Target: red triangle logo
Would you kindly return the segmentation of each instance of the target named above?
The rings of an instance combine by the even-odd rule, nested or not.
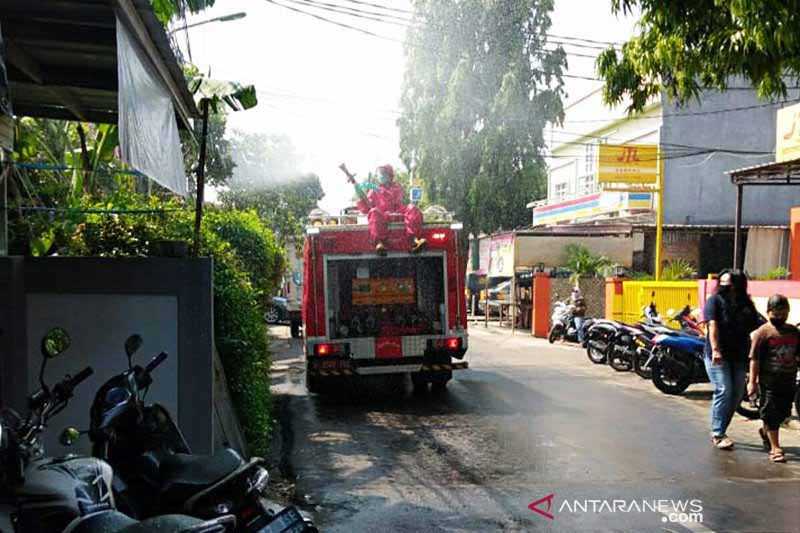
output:
[[[544,497],[529,504],[528,508],[532,511],[537,513],[543,516],[548,519],[553,520],[554,516],[551,512],[554,494],[552,493]],[[541,508],[539,507],[546,503],[546,509]]]

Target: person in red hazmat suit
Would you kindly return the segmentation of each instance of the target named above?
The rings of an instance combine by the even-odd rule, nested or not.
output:
[[[427,241],[422,236],[423,215],[417,206],[404,204],[404,187],[394,181],[394,168],[390,165],[382,165],[378,170],[380,185],[366,193],[354,180],[352,176],[343,168],[354,185],[360,198],[357,206],[360,211],[368,216],[370,238],[379,254],[386,254],[386,242],[388,235],[388,215],[399,214],[404,216],[405,227],[412,253],[418,252],[425,247]]]

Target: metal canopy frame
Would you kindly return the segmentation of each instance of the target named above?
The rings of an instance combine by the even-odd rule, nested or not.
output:
[[[7,50],[7,66],[13,111],[16,115],[101,123],[117,123],[117,90],[116,21],[118,17],[128,29],[170,92],[179,121],[186,129],[191,129],[190,119],[201,117],[164,30],[155,16],[148,0],[1,0],[0,5],[0,21]]]
[[[736,187],[736,205],[734,229],[734,268],[742,269],[744,260],[744,246],[742,246],[742,210],[744,190],[744,186],[777,186],[800,185],[800,158],[781,162],[773,162],[734,170],[726,172],[730,177],[731,181]]]

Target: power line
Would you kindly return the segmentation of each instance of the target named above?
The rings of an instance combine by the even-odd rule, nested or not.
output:
[[[318,14],[302,10],[292,6],[280,3],[274,0],[264,0],[267,2],[276,6],[284,8],[300,14],[312,17],[321,21],[341,27],[359,32],[363,34],[378,38],[383,40],[409,45],[407,42],[373,32],[369,30],[334,20]],[[578,79],[592,81],[604,81],[594,77],[563,73],[559,76],[565,78]],[[549,74],[540,70],[534,69],[533,71],[539,74]],[[410,45],[412,46],[425,48],[433,50],[431,47],[423,47],[419,45]],[[301,0],[286,0],[289,1],[303,1]]]
[[[391,15],[378,13],[351,8],[316,0],[283,0],[291,3],[312,8],[365,20],[373,21],[400,26],[406,28],[412,26],[412,21]]]
[[[608,122],[608,123],[625,120],[645,120],[660,119],[664,117],[674,117],[697,116],[710,115],[741,111],[769,107],[799,102],[800,98],[785,100],[774,102],[729,108],[725,108],[714,110],[689,112],[683,113],[664,113],[660,115],[646,116],[633,116],[613,117],[606,119],[565,120],[564,123],[601,123]]]
[[[298,9],[294,7],[279,3],[274,0],[263,0],[268,3],[293,11],[297,13],[312,17],[321,21],[352,30],[367,35],[381,39],[403,44],[403,41],[378,34],[362,28],[330,19],[319,15]]]
[[[561,36],[553,34],[547,34],[550,36],[558,39],[562,39],[575,40],[595,44],[613,46],[620,46],[625,43],[619,42],[605,41],[588,39],[580,37],[565,36]]]
[[[766,155],[773,154],[774,150],[752,150],[714,146],[714,147],[690,145],[676,143],[658,142],[662,146],[670,147],[673,149],[690,149],[713,150],[721,152],[742,154],[743,155]],[[580,138],[591,138],[599,140],[604,140],[615,139],[614,137],[599,135],[588,134],[577,132],[570,132],[562,130],[552,130],[551,133],[569,135]],[[578,141],[569,141],[559,140],[555,142],[563,144],[582,144]],[[585,145],[598,146],[598,143],[587,143]],[[620,140],[617,136],[616,140]]]
[[[404,14],[413,15],[415,14],[413,10],[407,10],[405,9],[386,6],[361,0],[342,0],[344,1],[353,4],[379,8],[387,11],[391,11]]]

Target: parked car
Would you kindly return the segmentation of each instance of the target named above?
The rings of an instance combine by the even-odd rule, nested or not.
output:
[[[276,296],[272,298],[272,303],[265,313],[265,319],[268,324],[277,324],[289,322],[289,317],[288,302],[286,298]]]

